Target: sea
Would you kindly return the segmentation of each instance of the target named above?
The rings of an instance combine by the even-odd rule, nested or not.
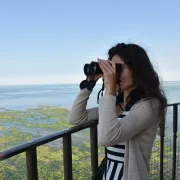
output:
[[[35,108],[42,105],[45,106],[56,106],[64,108],[71,109],[72,104],[79,92],[80,91],[79,84],[52,84],[48,85],[16,85],[0,86],[0,111],[5,109],[6,110],[26,110],[29,108]],[[180,102],[180,82],[163,82],[162,87],[167,97],[169,105],[171,103],[175,103]],[[102,84],[97,84],[94,89],[88,101],[87,108],[95,107],[98,106],[97,101],[97,97],[98,93],[102,86]],[[167,124],[172,124],[172,108],[169,108],[169,110],[167,114]]]
[[[79,91],[80,91],[79,84],[52,84],[50,85],[16,85],[0,86],[0,108],[2,108],[14,110],[20,110],[30,108],[34,108],[40,105],[56,106],[60,106],[64,108],[70,109]],[[180,82],[164,82],[162,86],[165,93],[168,99],[168,103],[173,103],[180,102]],[[97,106],[97,95],[102,86],[102,84],[97,84],[94,89],[91,95],[90,96],[87,107],[90,107]]]

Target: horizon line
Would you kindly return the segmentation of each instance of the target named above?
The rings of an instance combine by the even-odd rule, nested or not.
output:
[[[72,84],[76,85],[74,84],[80,84],[80,82],[76,82],[72,83],[74,82],[71,82],[67,83],[38,83],[30,84],[32,83],[28,84],[0,84],[0,86],[28,86],[43,85],[74,85]],[[165,82],[180,83],[180,79],[179,81],[161,81],[161,83]],[[102,84],[99,82],[97,82],[97,84]]]

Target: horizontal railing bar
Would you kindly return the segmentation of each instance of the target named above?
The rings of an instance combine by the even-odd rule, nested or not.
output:
[[[179,103],[176,103],[168,104],[167,107],[176,105],[180,105],[180,101]]]
[[[1,161],[14,156],[16,155],[24,152],[31,148],[34,148],[45,144],[49,142],[51,142],[55,140],[63,137],[74,133],[85,129],[91,127],[93,125],[98,123],[98,121],[96,120],[89,122],[82,125],[75,126],[67,129],[62,130],[59,132],[51,134],[41,138],[36,139],[32,141],[30,141],[26,143],[16,146],[13,147],[4,151],[0,152],[0,161]]]

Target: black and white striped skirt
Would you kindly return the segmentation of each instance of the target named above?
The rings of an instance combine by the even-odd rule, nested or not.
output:
[[[107,161],[105,169],[104,168],[103,180],[123,180],[123,175],[124,163],[125,147],[125,143],[122,143],[111,147],[107,147],[106,150],[106,155]]]

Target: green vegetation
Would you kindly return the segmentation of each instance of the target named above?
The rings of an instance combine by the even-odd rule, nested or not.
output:
[[[63,129],[68,128],[72,126],[67,120],[68,114],[68,110],[57,107],[40,106],[36,109],[29,109],[26,111],[14,111],[0,112],[0,152],[6,149],[29,141],[39,137],[56,132]],[[54,180],[58,179],[63,179],[63,155],[62,144],[61,139],[55,141],[39,147],[37,148],[38,168],[39,179],[50,179]],[[90,154],[89,133],[88,129],[72,135],[73,141],[73,145],[72,149],[73,153],[72,157],[73,159],[73,171],[74,179],[78,179],[82,180],[87,179],[91,177],[90,162]],[[22,180],[26,179],[26,165],[25,152],[16,156],[0,162],[0,180]],[[99,148],[100,162],[102,160],[104,151],[103,148]]]
[[[67,119],[69,113],[67,109],[56,107],[41,106],[36,109],[29,109],[26,111],[12,111],[0,112],[0,152],[6,149],[29,141],[63,129],[71,127]],[[56,180],[63,179],[63,160],[62,139],[57,140],[37,148],[38,168],[39,179],[46,180]],[[89,133],[88,129],[79,132],[72,135],[72,141],[73,145],[72,149],[73,153],[72,157],[73,159],[73,176],[75,180],[83,180],[90,179],[91,175],[90,154]],[[0,180],[26,180],[26,165],[25,152],[16,156],[0,162]],[[159,175],[159,141],[157,140],[154,145],[153,152],[151,159],[151,179],[158,179]],[[171,168],[172,162],[172,147],[171,138],[166,140],[164,164]],[[99,164],[102,160],[104,153],[104,149],[100,147],[98,151],[99,155]],[[169,171],[165,171],[165,175],[169,180],[168,175]],[[180,154],[178,151],[177,158],[178,158]]]

